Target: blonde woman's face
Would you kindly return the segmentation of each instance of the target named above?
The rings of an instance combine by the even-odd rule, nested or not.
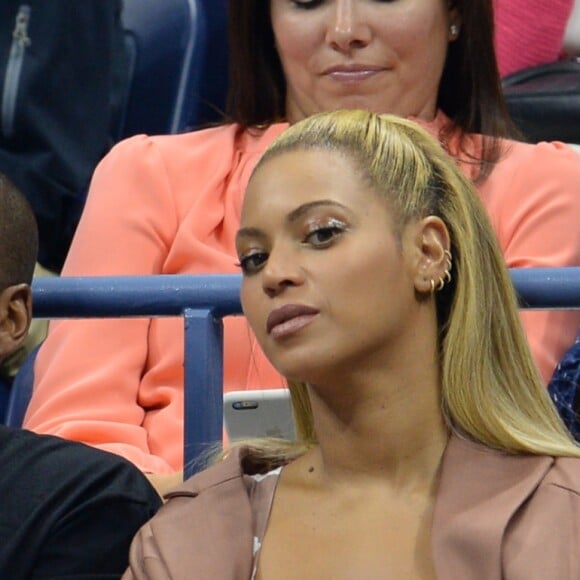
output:
[[[270,0],[272,24],[278,51],[287,82],[287,116],[292,123],[316,113],[344,108],[366,109],[378,113],[390,113],[405,117],[414,116],[430,121],[435,116],[438,88],[446,57],[448,43],[451,39],[450,24],[459,22],[455,11],[449,9],[446,0]]]
[[[396,352],[401,342],[413,326],[410,322],[418,307],[413,284],[414,254],[409,243],[411,226],[405,229],[401,239],[396,235],[391,215],[386,204],[360,177],[350,161],[343,156],[325,151],[295,151],[282,154],[267,161],[252,178],[244,202],[241,227],[237,237],[237,250],[243,272],[242,299],[245,314],[265,353],[277,369],[288,378],[316,382],[344,374],[345,369],[382,367]]]

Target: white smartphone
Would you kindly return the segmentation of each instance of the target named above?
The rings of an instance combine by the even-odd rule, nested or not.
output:
[[[228,392],[224,394],[224,424],[229,440],[265,437],[274,437],[292,440],[295,438],[295,432],[289,390],[285,388],[278,389],[241,391]]]

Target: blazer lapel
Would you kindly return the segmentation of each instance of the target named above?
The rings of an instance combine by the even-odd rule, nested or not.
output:
[[[171,499],[172,515],[167,521],[169,528],[156,533],[172,538],[172,542],[164,542],[165,560],[175,566],[171,575],[172,579],[209,578],[236,580],[247,580],[251,573],[253,537],[253,517],[247,491],[242,472],[241,463],[245,450],[236,449],[223,461],[187,481],[165,496]],[[216,540],[207,542],[208,537]]]
[[[502,544],[504,533],[513,515],[535,490],[553,463],[553,458],[541,456],[509,455],[495,451],[452,435],[442,460],[439,489],[435,505],[433,524],[433,553],[437,577],[442,579],[497,580],[502,579]]]

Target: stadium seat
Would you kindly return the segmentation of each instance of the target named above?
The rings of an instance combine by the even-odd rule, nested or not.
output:
[[[223,109],[227,79],[226,0],[124,0],[122,19],[125,31],[130,64],[130,77],[127,99],[120,125],[118,139],[141,133],[154,134],[178,133],[217,119]]]
[[[576,58],[535,67],[514,73],[503,79],[504,93],[510,114],[516,125],[529,142],[550,141],[560,141],[573,144],[580,144],[580,63]]]
[[[5,415],[5,424],[8,426],[18,428],[22,426],[28,404],[32,395],[34,380],[34,366],[37,353],[41,345],[40,344],[31,351],[19,369],[13,381],[9,394]]]
[[[202,63],[200,83],[200,94],[189,125],[194,128],[218,121],[223,121],[229,77],[228,70],[228,56],[229,52],[227,28],[227,0],[199,0],[199,4],[206,17],[206,43],[205,58]]]
[[[0,376],[0,417],[6,416],[9,403],[9,399],[11,391],[12,386],[12,382],[5,378]]]

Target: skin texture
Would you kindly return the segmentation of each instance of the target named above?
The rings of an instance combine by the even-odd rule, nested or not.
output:
[[[354,172],[345,172],[342,166],[347,160],[323,152],[303,153],[297,152],[270,163],[255,176],[248,190],[242,224],[257,224],[258,231],[243,228],[238,235],[238,251],[245,274],[242,297],[248,319],[267,355],[282,374],[294,379],[317,381],[317,369],[337,365],[336,371],[338,375],[351,365],[353,359],[367,358],[367,368],[380,365],[391,349],[392,336],[399,338],[407,320],[419,307],[411,284],[413,257],[403,253],[385,202],[373,191],[365,191],[362,204],[360,180]],[[267,318],[273,309],[295,301],[320,311],[309,325],[296,333],[278,338],[267,332]],[[367,320],[369,302],[376,306],[372,320]],[[284,179],[279,180],[277,170],[283,170]],[[386,304],[384,294],[394,297]]]
[[[437,337],[437,324],[429,280],[443,277],[447,260],[443,252],[449,245],[448,232],[439,218],[431,217],[397,227],[387,202],[361,179],[353,163],[339,154],[316,150],[285,153],[271,160],[257,170],[248,186],[236,248],[244,275],[241,292],[244,312],[266,354],[281,373],[291,379],[317,384],[342,383],[355,364],[371,382],[374,373],[384,374],[385,366],[409,371],[407,355],[415,356],[423,342],[433,342],[430,357],[437,368],[436,342],[427,332],[417,335],[414,328],[427,324]],[[289,304],[305,306],[314,311],[298,321],[296,328],[283,322],[273,329],[268,327],[268,320],[274,311]]]
[[[296,122],[317,112],[346,108],[359,108],[381,113],[392,113],[404,117],[415,116],[429,121],[435,116],[437,93],[449,42],[456,38],[450,31],[451,24],[460,24],[456,11],[449,9],[445,0],[396,0],[392,2],[381,2],[374,0],[329,0],[302,2],[283,0],[271,0],[272,25],[288,88],[286,103],[287,115],[290,122]]]
[[[337,153],[316,150],[288,152],[269,160],[254,173],[246,197],[236,246],[243,270],[242,301],[245,313],[265,353],[283,374],[308,382],[319,445],[283,469],[260,557],[260,578],[294,579],[303,577],[364,578],[386,577],[433,578],[429,532],[438,467],[447,438],[439,403],[436,314],[429,280],[443,275],[449,241],[448,231],[440,219],[432,216],[399,226],[387,203],[362,178],[352,162]],[[297,324],[268,329],[268,316],[286,304],[305,304],[317,311]],[[337,514],[349,512],[349,527]],[[384,544],[397,546],[396,554],[384,550]]]

